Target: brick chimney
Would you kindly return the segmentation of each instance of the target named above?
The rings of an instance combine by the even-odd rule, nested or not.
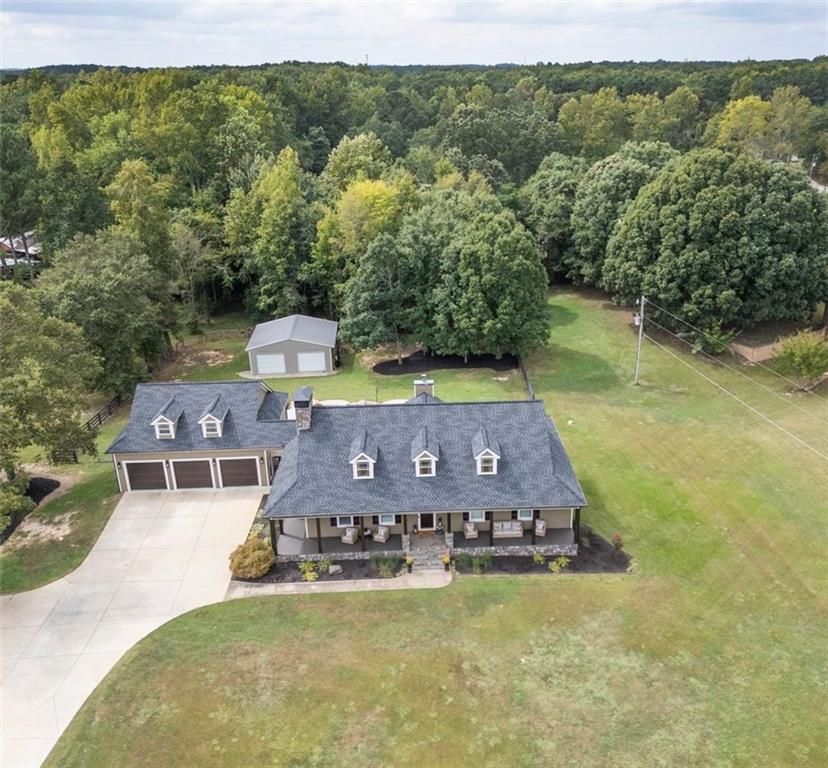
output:
[[[414,397],[423,393],[434,396],[434,381],[427,378],[422,378],[414,381]]]
[[[297,430],[305,430],[310,429],[311,425],[312,410],[313,390],[309,387],[301,387],[295,393],[293,399]]]

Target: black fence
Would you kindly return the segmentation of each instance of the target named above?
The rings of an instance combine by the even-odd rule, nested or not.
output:
[[[90,418],[83,426],[84,431],[90,432],[102,425],[118,408],[123,402],[122,396],[118,395],[111,400]],[[50,458],[51,464],[62,464],[79,463],[79,453],[77,449],[62,449],[51,453]]]

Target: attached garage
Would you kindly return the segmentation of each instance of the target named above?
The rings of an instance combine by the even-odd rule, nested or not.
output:
[[[181,489],[213,488],[214,486],[210,460],[175,460],[171,462],[172,465],[176,488]]]
[[[226,459],[219,459],[219,469],[223,488],[224,487],[257,486],[262,484],[259,477],[258,458],[228,458]]]
[[[162,461],[144,461],[140,462],[124,462],[128,486],[128,490],[164,490],[168,488],[164,466]]]

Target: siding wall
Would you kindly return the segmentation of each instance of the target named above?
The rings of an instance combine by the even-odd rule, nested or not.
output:
[[[297,353],[302,352],[326,352],[326,372],[333,372],[333,364],[332,349],[327,346],[295,341],[282,341],[253,349],[248,352],[251,373],[255,375],[263,375],[275,377],[289,375],[300,375]],[[257,354],[284,354],[286,373],[277,375],[263,374],[258,370],[257,359]]]

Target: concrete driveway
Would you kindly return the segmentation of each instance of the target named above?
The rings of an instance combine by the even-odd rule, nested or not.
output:
[[[5,768],[28,768],[40,765],[83,702],[128,648],[158,626],[191,609],[222,600],[229,584],[228,555],[246,536],[263,493],[260,488],[213,491],[145,492],[124,495],[90,554],[76,571],[52,584],[27,592],[0,598],[0,767]]]

